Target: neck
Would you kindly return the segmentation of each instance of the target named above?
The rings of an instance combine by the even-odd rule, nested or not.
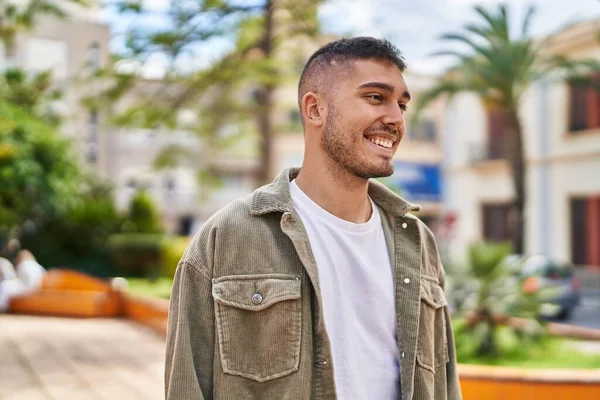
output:
[[[365,223],[370,219],[372,212],[371,204],[368,198],[368,180],[355,176],[336,165],[321,166],[317,163],[309,163],[305,162],[296,180],[298,187],[319,206],[339,218],[355,223]]]

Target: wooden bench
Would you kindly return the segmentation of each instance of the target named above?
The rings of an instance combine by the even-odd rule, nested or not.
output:
[[[121,314],[121,293],[113,289],[108,281],[93,277],[76,271],[61,269],[52,269],[45,277],[41,289],[32,293],[12,298],[8,312],[14,313],[74,317],[113,317]]]

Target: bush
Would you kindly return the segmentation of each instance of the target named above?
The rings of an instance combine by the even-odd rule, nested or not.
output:
[[[161,272],[161,254],[166,235],[161,234],[135,233],[125,233],[111,236],[108,241],[108,247],[113,261],[118,270],[120,276],[133,277],[158,278]]]
[[[190,238],[183,236],[177,236],[175,237],[168,237],[163,242],[161,258],[162,274],[164,277],[173,278],[178,263],[182,257],[186,249],[190,242]]]
[[[141,233],[159,233],[163,232],[160,216],[159,212],[150,195],[145,190],[139,190],[132,198],[129,207],[129,214],[123,228],[124,232]]]
[[[537,295],[524,292],[520,280],[505,261],[511,252],[510,244],[476,243],[469,248],[469,260],[465,266],[455,265],[447,270],[447,293],[456,309],[455,313],[454,330],[456,338],[456,352],[459,360],[476,358],[480,359],[495,360],[510,356],[525,348],[531,348],[542,343],[547,335],[542,322],[536,319],[540,303]],[[519,328],[506,325],[508,317],[519,317],[527,319],[527,323]]]

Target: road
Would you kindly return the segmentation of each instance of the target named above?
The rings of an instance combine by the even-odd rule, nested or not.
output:
[[[582,293],[583,295],[579,306],[574,311],[572,315],[567,320],[559,322],[568,324],[591,328],[600,329],[600,290],[591,289],[593,290],[586,290]]]

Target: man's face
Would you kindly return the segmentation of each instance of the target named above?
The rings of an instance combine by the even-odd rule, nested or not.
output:
[[[322,147],[332,161],[353,175],[365,179],[390,176],[394,170],[392,159],[405,132],[404,112],[410,97],[401,72],[396,65],[380,61],[370,60],[357,60],[346,74],[340,74],[340,82],[334,83],[337,87],[334,93],[329,94],[329,108],[322,135]]]

